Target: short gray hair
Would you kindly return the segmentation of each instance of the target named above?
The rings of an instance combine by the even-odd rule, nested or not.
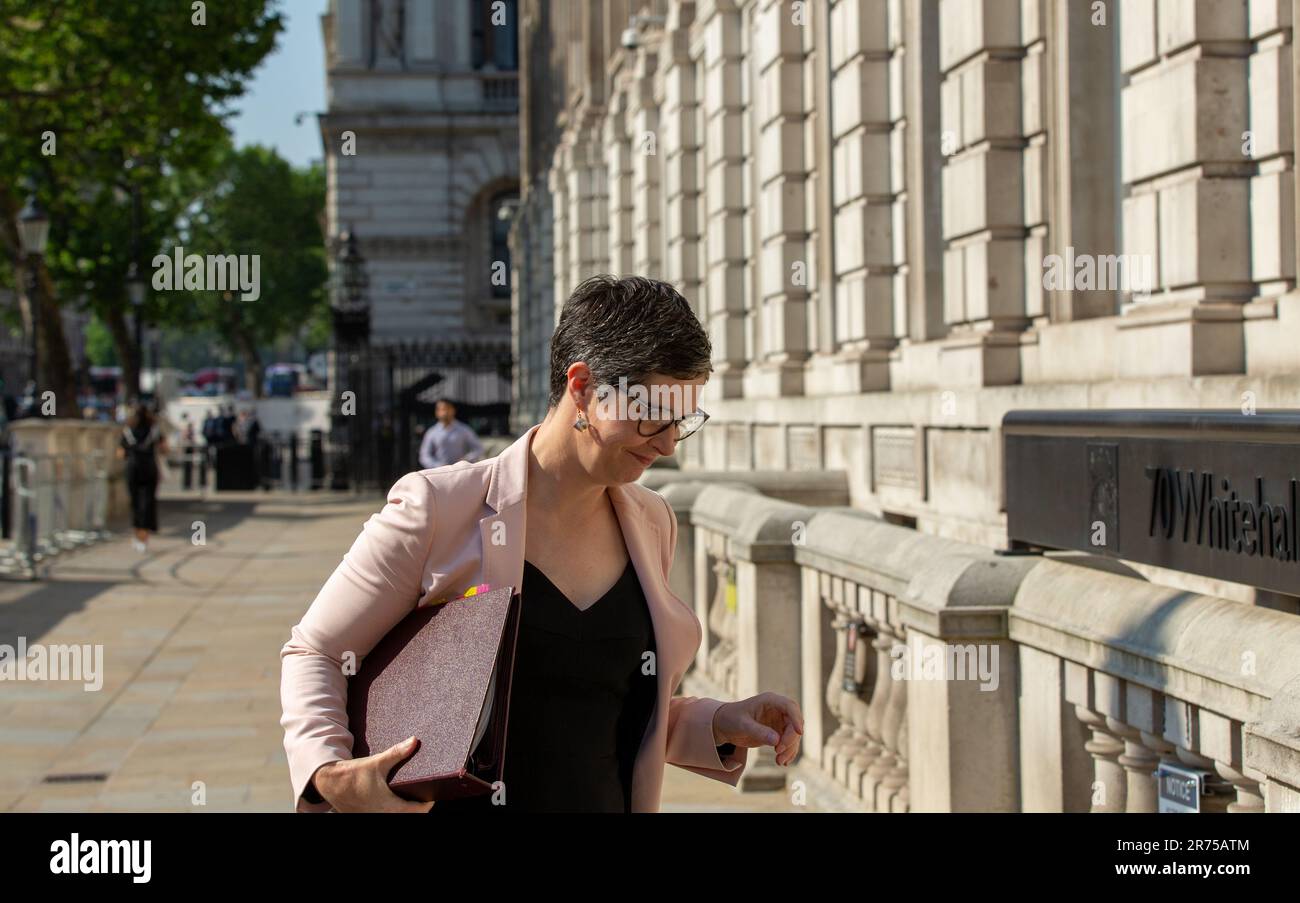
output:
[[[592,371],[594,387],[606,384],[617,385],[621,376],[630,384],[643,383],[651,373],[660,373],[679,379],[694,379],[712,373],[710,340],[688,301],[669,283],[637,275],[618,279],[610,275],[595,275],[577,286],[565,303],[551,341],[549,407],[557,407],[566,390],[568,368],[575,362],[584,361]]]

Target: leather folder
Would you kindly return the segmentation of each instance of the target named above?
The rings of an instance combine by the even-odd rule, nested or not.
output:
[[[519,623],[520,595],[508,585],[416,609],[388,632],[364,659],[358,673],[348,679],[347,704],[349,728],[354,737],[352,755],[357,758],[380,752],[414,735],[420,741],[418,750],[389,773],[389,786],[399,797],[426,802],[491,793],[493,782],[502,779],[511,683]]]

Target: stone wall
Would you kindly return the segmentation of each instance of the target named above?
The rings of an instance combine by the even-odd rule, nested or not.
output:
[[[678,452],[688,470],[844,470],[853,506],[934,535],[996,549],[1006,546],[999,425],[1005,411],[1024,408],[1217,407],[1248,410],[1300,406],[1300,355],[1296,351],[1294,124],[1292,0],[1148,0],[1067,3],[1048,0],[658,0],[590,3],[568,17],[538,16],[525,22],[525,80],[559,82],[524,141],[538,174],[524,189],[524,205],[538,213],[515,238],[535,249],[549,227],[551,255],[532,254],[537,277],[520,272],[519,285],[547,282],[551,296],[532,289],[515,299],[524,410],[540,412],[548,329],[572,285],[591,273],[635,271],[671,280],[685,292],[713,339],[714,371],[703,402],[712,420]],[[1199,592],[1254,602],[1250,589],[1149,569],[1144,574]],[[634,12],[635,47],[624,46],[620,33]],[[569,53],[528,53],[561,45]]]
[[[327,178],[326,228],[330,237],[354,226],[369,267],[372,335],[376,340],[475,335],[504,337],[510,328],[509,293],[493,290],[492,222],[498,213],[493,200],[519,193],[518,73],[475,65],[471,57],[471,3],[467,0],[385,0],[379,6],[390,18],[377,22],[368,0],[333,0],[322,24],[326,35],[328,110],[319,118]]]

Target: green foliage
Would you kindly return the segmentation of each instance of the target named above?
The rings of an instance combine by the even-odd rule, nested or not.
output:
[[[91,366],[117,366],[119,362],[111,334],[102,321],[96,317],[92,317],[85,329],[85,351],[87,360]]]
[[[109,320],[129,309],[124,284],[128,262],[138,252],[146,269],[154,251],[176,231],[176,224],[229,149],[229,102],[241,95],[254,69],[271,50],[283,23],[267,0],[224,0],[206,3],[206,24],[193,24],[191,3],[168,0],[82,0],[38,3],[0,0],[0,215],[12,218],[26,194],[26,179],[36,177],[39,197],[52,218],[47,263],[59,301],[83,304]],[[16,250],[11,220],[0,233],[0,279],[13,280]],[[145,313],[152,321],[185,324],[190,320],[163,300],[150,301]],[[131,246],[134,195],[140,196],[138,249]]]
[[[242,301],[238,292],[224,294],[213,291],[172,292],[174,314],[210,326],[234,352],[269,345],[281,337],[297,335],[308,323],[319,322],[328,311],[326,251],[320,224],[325,195],[324,170],[319,164],[297,170],[271,149],[255,146],[224,153],[208,189],[198,199],[177,238],[187,254],[259,255],[260,298]]]

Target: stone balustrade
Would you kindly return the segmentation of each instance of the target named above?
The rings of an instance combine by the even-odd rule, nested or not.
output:
[[[1157,811],[1155,772],[1163,761],[1203,772],[1202,812],[1300,811],[1300,620],[1290,614],[1149,583],[1120,563],[1074,553],[1009,555],[890,524],[864,511],[771,498],[734,472],[728,481],[694,482],[686,470],[660,483],[680,522],[673,590],[692,603],[707,633],[684,691],[730,699],[773,690],[799,700],[806,721],[801,758],[791,770],[777,768],[768,752],[753,756],[741,790],[800,784],[818,809],[862,811]]]

